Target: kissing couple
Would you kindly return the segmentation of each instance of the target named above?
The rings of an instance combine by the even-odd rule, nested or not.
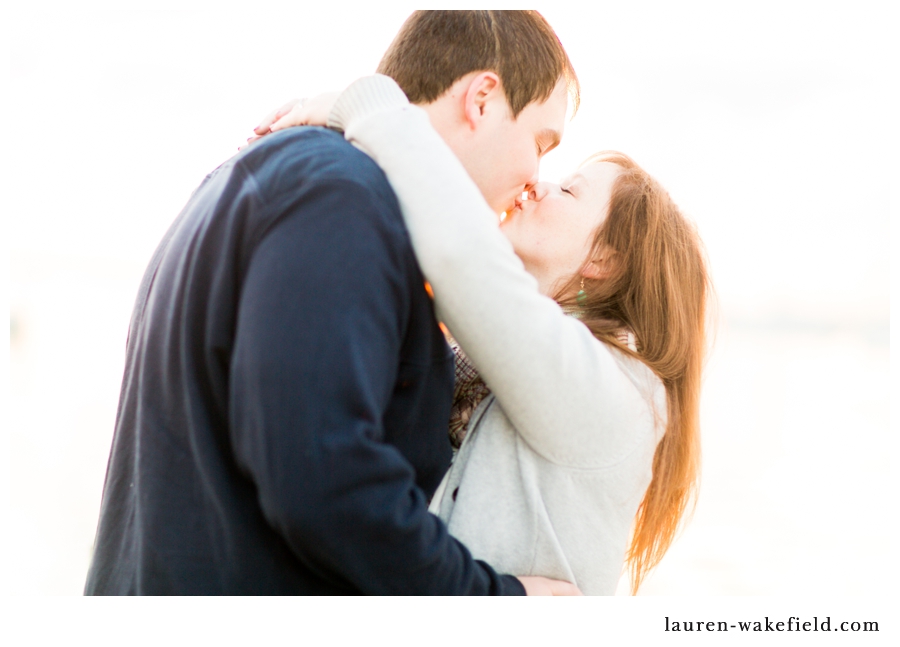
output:
[[[561,140],[568,103],[578,104],[579,88],[573,66],[550,25],[534,11],[422,11],[407,19],[377,69],[342,92],[286,106],[256,128],[257,140],[207,176],[164,236],[143,276],[128,333],[126,363],[86,594],[165,594],[612,595],[625,567],[634,591],[664,555],[695,492],[699,455],[698,413],[709,282],[699,236],[662,187],[624,153],[598,152],[558,185],[538,180],[539,162]]]

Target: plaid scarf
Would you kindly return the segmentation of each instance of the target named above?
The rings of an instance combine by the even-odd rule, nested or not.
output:
[[[478,371],[453,337],[447,334],[447,340],[455,356],[455,381],[453,401],[449,423],[449,438],[452,446],[456,451],[462,443],[468,430],[468,424],[473,412],[484,398],[492,392],[480,376]],[[631,331],[624,328],[617,333],[617,339],[623,344],[636,351],[635,337]]]
[[[490,392],[477,370],[460,347],[456,340],[448,335],[447,339],[455,356],[455,381],[453,403],[449,423],[449,438],[454,450],[459,448],[466,434],[467,426],[472,414],[479,404]]]

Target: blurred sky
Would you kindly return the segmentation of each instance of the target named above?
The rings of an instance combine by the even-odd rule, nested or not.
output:
[[[889,437],[889,203],[896,180],[896,34],[883,3],[767,2],[684,2],[557,4],[542,10],[566,47],[582,82],[582,105],[557,149],[543,163],[542,178],[558,180],[594,151],[613,148],[626,152],[658,178],[696,223],[707,246],[720,306],[720,329],[704,402],[707,502],[650,587],[652,592],[768,593],[817,586],[815,560],[795,573],[791,555],[809,557],[809,540],[829,531],[813,513],[827,516],[827,499],[841,501],[855,530],[814,552],[818,560],[844,554],[841,587],[872,590],[873,576],[860,574],[888,554],[887,535],[896,519],[896,483],[895,440]],[[6,571],[20,591],[79,593],[90,548],[114,418],[130,309],[141,273],[159,239],[203,176],[234,153],[261,117],[290,98],[342,87],[374,67],[412,7],[382,3],[360,7],[291,3],[229,5],[183,2],[152,12],[146,3],[98,3],[41,10],[9,9],[10,69],[7,140],[11,146],[5,203],[10,261],[11,404],[4,460],[9,466],[9,516],[21,530],[5,553],[21,556]],[[752,516],[728,520],[737,499]],[[828,479],[836,472],[853,475],[856,486]],[[848,556],[874,545],[867,562]],[[802,506],[808,516],[791,516],[788,506]],[[759,511],[785,506],[776,518]],[[760,535],[747,538],[748,518]]]
[[[590,11],[559,8],[545,11],[574,60],[584,88],[583,108],[570,124],[562,147],[546,159],[543,175],[554,180],[597,149],[614,148],[626,151],[655,174],[699,224],[709,248],[721,297],[755,312],[771,307],[803,317],[811,308],[832,317],[885,318],[888,284],[887,145],[887,22],[858,2],[852,12],[825,4],[751,3],[724,11],[718,3],[638,3],[602,3]],[[380,5],[339,17],[299,5],[262,21],[250,21],[246,12],[54,12],[24,14],[12,34],[13,122],[30,126],[12,131],[13,142],[22,153],[15,197],[14,250],[146,257],[191,190],[209,170],[228,157],[262,115],[291,97],[339,87],[372,70],[409,9]]]

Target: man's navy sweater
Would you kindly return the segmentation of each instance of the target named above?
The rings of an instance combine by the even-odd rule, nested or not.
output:
[[[394,195],[380,168],[332,131],[305,128],[274,134],[215,170],[196,191],[159,246],[143,278],[130,326],[125,371],[94,551],[86,585],[87,594],[523,594],[520,582],[474,560],[425,506],[450,461],[447,433],[454,360],[439,328]]]

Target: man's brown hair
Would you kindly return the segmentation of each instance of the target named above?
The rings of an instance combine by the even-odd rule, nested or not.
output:
[[[560,78],[564,78],[576,111],[578,106],[580,89],[574,69],[560,41],[546,20],[536,11],[471,10],[467,11],[416,11],[405,22],[379,64],[377,72],[394,78],[413,104],[431,103],[442,95],[461,77],[473,71],[492,71],[498,74],[514,119],[531,102],[548,100]]]

